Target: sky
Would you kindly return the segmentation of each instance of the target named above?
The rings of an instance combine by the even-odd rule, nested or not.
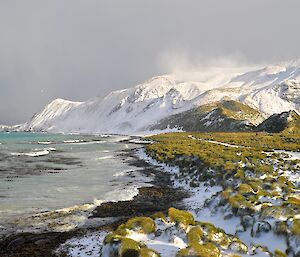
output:
[[[156,75],[170,73],[175,70],[188,69],[232,61],[237,65],[271,63],[300,59],[300,35],[299,31],[300,19],[300,1],[294,0],[143,0],[0,0],[0,124],[15,124],[27,121],[53,99],[62,98],[78,101],[84,101],[95,96],[103,97],[113,90],[131,87]]]

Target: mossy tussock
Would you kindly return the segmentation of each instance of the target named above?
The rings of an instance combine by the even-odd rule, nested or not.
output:
[[[147,146],[146,151],[148,155],[157,160],[166,164],[179,167],[179,173],[174,175],[176,179],[197,188],[203,181],[209,185],[219,185],[224,189],[216,196],[211,201],[218,201],[217,206],[227,211],[231,210],[234,215],[240,216],[242,220],[249,215],[253,220],[250,225],[244,222],[244,230],[251,229],[252,236],[258,236],[262,233],[272,232],[286,237],[288,247],[286,250],[291,253],[300,254],[294,251],[291,241],[295,237],[300,237],[299,229],[300,225],[297,216],[300,212],[300,184],[289,174],[299,174],[300,166],[299,160],[293,160],[289,158],[288,154],[274,151],[273,149],[289,151],[300,151],[300,135],[282,134],[232,133],[169,133],[150,137],[155,143]],[[272,225],[268,223],[268,219],[274,220]]]
[[[154,215],[155,219],[148,217],[137,217],[130,219],[125,223],[121,225],[113,232],[105,237],[102,253],[102,257],[124,257],[128,256],[147,257],[158,257],[161,255],[156,251],[147,247],[147,242],[141,240],[137,241],[130,238],[134,234],[148,234],[157,240],[159,240],[161,234],[173,227],[177,228],[178,231],[183,231],[182,238],[186,245],[187,246],[180,249],[178,246],[177,257],[195,256],[196,257],[217,257],[222,256],[222,253],[236,255],[240,253],[247,253],[248,249],[247,245],[242,242],[238,237],[224,233],[226,232],[210,223],[196,221],[190,212],[173,208],[170,208],[167,216],[163,215],[160,213]],[[164,228],[161,224],[165,224]],[[170,238],[166,240],[172,240]]]
[[[116,230],[105,237],[104,241],[104,245],[102,251],[101,256],[106,257],[124,257],[128,256],[137,257],[161,257],[155,250],[147,248],[145,244],[136,241],[128,237],[132,233],[137,233],[150,234],[156,232],[156,224],[151,217],[135,217],[130,219],[125,223],[120,225]]]
[[[174,222],[178,224],[181,224],[186,227],[190,226],[195,224],[195,222],[194,218],[192,214],[188,212],[183,210],[179,210],[174,208],[170,208],[168,214],[171,222]]]

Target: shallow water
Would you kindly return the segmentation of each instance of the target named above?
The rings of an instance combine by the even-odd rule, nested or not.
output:
[[[42,133],[8,133],[2,132],[0,136],[0,234],[18,231],[30,231],[35,229],[52,230],[67,230],[84,223],[91,210],[103,201],[130,199],[137,193],[137,188],[147,182],[138,172],[137,168],[130,166],[127,161],[130,157],[119,156],[123,150],[136,147],[135,145],[119,142],[125,137],[101,135],[96,136],[86,135],[57,135]]]

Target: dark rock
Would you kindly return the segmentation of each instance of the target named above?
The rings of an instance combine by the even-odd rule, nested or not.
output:
[[[252,228],[251,232],[251,236],[256,237],[258,237],[262,234],[260,233],[265,233],[270,231],[272,228],[270,224],[266,221],[257,221],[259,222],[255,222]]]
[[[186,192],[167,187],[164,188],[160,187],[144,187],[139,189],[139,194],[129,201],[111,202],[107,202],[102,204],[94,210],[92,217],[104,218],[107,217],[125,217],[150,215],[159,211],[167,211],[171,207],[178,206],[181,200],[188,196]]]
[[[46,257],[58,256],[53,253],[53,252],[59,245],[75,235],[76,235],[76,232],[68,232],[60,233],[48,232],[50,233],[36,234],[26,233],[14,235],[9,236],[1,241],[0,242],[0,257],[39,257],[41,256]]]
[[[247,215],[255,213],[254,212],[254,211],[248,208],[238,208],[236,214],[239,216],[243,216]]]
[[[8,248],[12,248],[13,249],[25,243],[26,241],[27,240],[23,237],[19,237],[13,240],[8,244]]]
[[[224,220],[226,220],[230,219],[234,216],[232,212],[227,212],[229,213],[225,213],[224,216]]]
[[[34,242],[36,245],[40,245],[47,244],[51,243],[51,240],[49,239],[41,239],[39,240],[38,240]]]
[[[241,219],[241,224],[244,228],[246,230],[248,228],[252,227],[255,221],[253,217],[249,215],[244,215],[246,216],[242,216]]]

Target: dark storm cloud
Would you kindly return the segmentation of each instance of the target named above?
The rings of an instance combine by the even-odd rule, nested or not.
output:
[[[298,13],[300,9],[300,1],[262,0],[192,0],[76,0],[30,0],[8,1],[2,0],[0,6],[0,123],[14,123],[26,121],[52,99],[59,97],[75,100],[85,100],[95,95],[103,96],[115,89],[129,87],[154,75],[171,71],[174,66],[182,64],[188,67],[191,63],[204,65],[212,60],[237,59],[246,63],[269,62],[300,58],[299,46],[300,40],[299,26],[300,20]]]

